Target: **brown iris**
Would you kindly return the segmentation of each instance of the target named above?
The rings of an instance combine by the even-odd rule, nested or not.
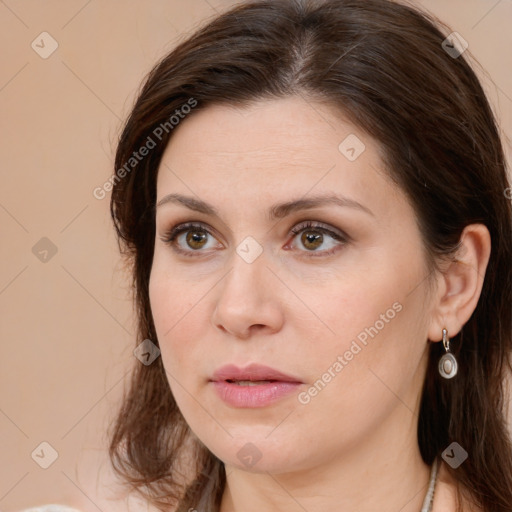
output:
[[[200,231],[189,231],[186,236],[186,241],[189,246],[194,249],[200,249],[205,245],[200,243],[206,241],[207,233]],[[195,245],[195,244],[199,244],[200,245]]]
[[[312,249],[314,249],[318,248],[321,244],[323,240],[323,235],[321,234],[311,234],[314,232],[310,231],[304,231],[301,236],[301,241],[304,245],[304,247]],[[312,247],[309,246],[309,244],[317,244]],[[320,239],[320,243],[316,243],[319,241]]]

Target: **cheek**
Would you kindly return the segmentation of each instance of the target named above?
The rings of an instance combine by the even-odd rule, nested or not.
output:
[[[414,380],[427,347],[426,340],[427,327],[426,314],[428,307],[424,281],[425,271],[419,252],[398,262],[396,253],[390,252],[388,258],[384,253],[379,264],[353,275],[336,276],[331,281],[332,285],[324,286],[322,293],[308,295],[308,304],[312,310],[320,312],[319,316],[327,327],[323,328],[320,322],[316,322],[320,327],[319,334],[308,354],[308,363],[316,372],[314,378],[339,384],[329,385],[333,391],[332,399],[336,400],[335,387],[340,398],[348,389],[352,394],[357,385],[357,395],[361,398],[372,400],[371,388],[388,386],[395,391],[403,390]],[[329,372],[337,376],[330,379]]]
[[[384,293],[365,298],[363,291],[353,299],[344,312],[335,315],[336,307],[332,308],[331,322],[338,336],[317,341],[317,348],[321,346],[321,350],[310,350],[306,357],[313,371],[306,387],[297,399],[304,406],[297,409],[297,425],[309,425],[308,432],[323,432],[325,436],[335,438],[343,431],[348,439],[363,435],[383,422],[395,407],[400,406],[406,422],[414,417],[409,412],[415,410],[423,373],[422,365],[425,343],[421,341],[426,327],[417,314],[421,311],[422,302],[412,295],[400,301],[393,301],[399,291],[395,288],[393,293]],[[305,442],[315,443],[319,441],[313,436]]]
[[[175,274],[171,275],[154,266],[149,283],[149,293],[151,309],[155,327],[165,368],[170,375],[181,379],[194,357],[195,350],[199,337],[194,335],[194,322],[190,321],[201,307],[200,298],[182,292],[187,289]]]
[[[169,268],[165,259],[156,253],[149,283],[149,295],[152,314],[161,352],[162,361],[171,390],[180,409],[185,415],[187,410],[197,406],[197,399],[202,391],[202,387],[208,378],[210,369],[208,365],[212,351],[216,349],[211,346],[212,334],[208,301],[208,294],[215,282],[204,279],[188,282],[184,275],[174,268]]]

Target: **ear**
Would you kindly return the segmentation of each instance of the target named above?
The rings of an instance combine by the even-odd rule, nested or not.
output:
[[[443,328],[447,329],[449,337],[453,337],[460,332],[464,324],[468,321],[476,307],[480,296],[491,251],[491,238],[488,230],[484,224],[470,224],[464,229],[460,240],[460,247],[455,256],[455,260],[450,261],[445,268],[439,273],[429,329],[428,336],[431,341],[441,341]]]

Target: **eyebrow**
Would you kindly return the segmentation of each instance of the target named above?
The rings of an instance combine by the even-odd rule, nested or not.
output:
[[[273,205],[269,208],[268,217],[270,221],[274,220],[281,219],[295,212],[311,209],[328,205],[334,205],[342,207],[348,207],[362,211],[370,215],[375,216],[371,210],[353,199],[331,193],[330,194],[318,195],[307,198],[301,198],[282,203],[278,203]],[[218,210],[210,204],[195,198],[175,193],[166,195],[155,204],[157,208],[169,203],[182,205],[194,211],[219,218]]]

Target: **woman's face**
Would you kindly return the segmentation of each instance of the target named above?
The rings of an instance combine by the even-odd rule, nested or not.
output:
[[[376,142],[325,106],[294,97],[259,102],[245,109],[217,105],[195,113],[178,126],[164,154],[158,173],[155,249],[149,289],[153,316],[169,385],[183,415],[194,434],[225,464],[253,471],[283,472],[311,468],[342,457],[357,457],[385,441],[397,450],[416,436],[417,409],[426,366],[427,333],[432,310],[427,287],[428,273],[415,215],[403,192],[385,174]],[[248,365],[263,365],[285,374],[245,372]],[[165,241],[170,229],[193,222],[171,242]],[[217,372],[227,365],[237,366],[241,373]],[[262,380],[267,382],[248,384],[246,380]]]

